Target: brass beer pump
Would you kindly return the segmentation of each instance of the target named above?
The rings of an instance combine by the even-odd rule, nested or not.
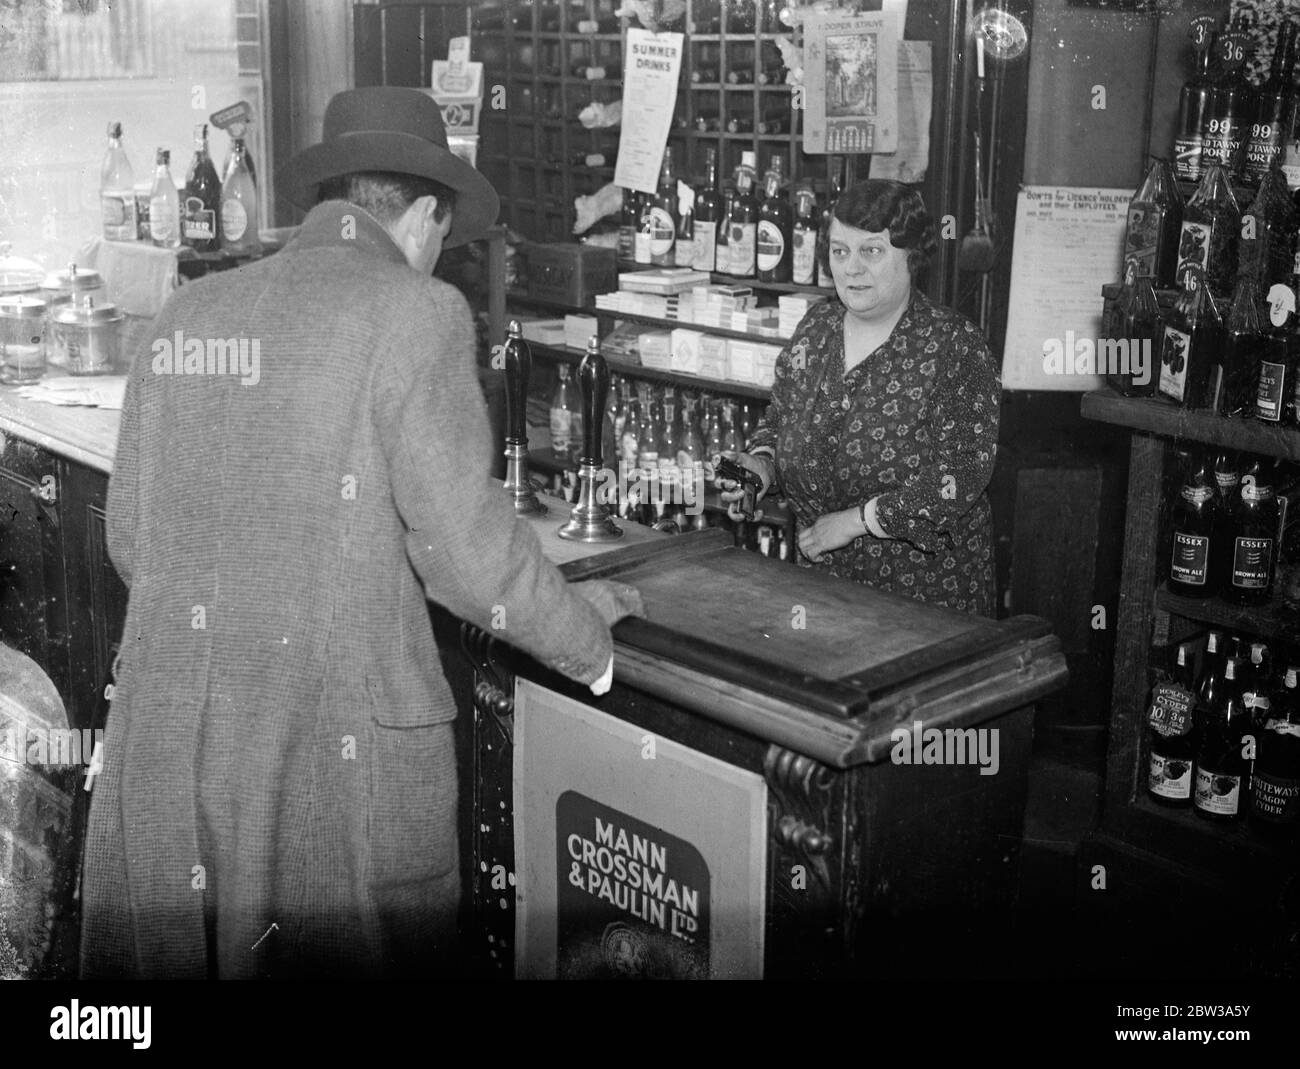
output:
[[[602,469],[601,441],[604,412],[609,385],[608,367],[600,351],[597,337],[591,336],[587,351],[578,369],[577,378],[582,400],[583,432],[582,452],[579,462],[579,497],[571,512],[570,520],[558,530],[559,537],[568,540],[592,543],[614,541],[623,537],[623,533],[596,497],[596,483]]]
[[[507,461],[504,489],[511,496],[516,514],[547,513],[547,506],[538,499],[529,482],[528,474],[527,429],[526,411],[531,362],[531,351],[522,337],[519,320],[510,320],[508,327],[508,337],[504,347],[504,367],[506,378],[506,401],[507,413],[505,454]]]

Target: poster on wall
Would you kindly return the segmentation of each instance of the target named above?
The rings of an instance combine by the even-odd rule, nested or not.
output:
[[[651,194],[656,190],[676,102],[678,81],[683,49],[684,35],[679,33],[655,33],[635,27],[628,30],[625,50],[621,124],[621,133],[614,177],[614,185]]]
[[[766,785],[761,777],[658,736],[526,680],[517,681],[514,764],[516,891],[516,975],[522,978],[595,979],[741,979],[762,977],[766,880]]]
[[[932,72],[932,43],[927,41],[900,41],[898,55],[898,146],[896,152],[872,154],[868,177],[912,184],[924,182],[929,162],[933,79]]]
[[[811,154],[896,152],[898,145],[898,44],[902,36],[902,25],[896,10],[852,16],[818,14],[804,20],[804,151]]]
[[[1122,253],[1131,189],[1096,187],[1024,186],[1017,201],[1007,327],[1003,358],[1002,385],[1004,389],[1071,391],[1088,391],[1103,386],[1102,373],[1126,369],[1102,366],[1113,357],[1102,344],[1102,286],[1120,280]]]

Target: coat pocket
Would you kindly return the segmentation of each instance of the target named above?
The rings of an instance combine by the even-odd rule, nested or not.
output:
[[[371,726],[370,809],[366,879],[371,886],[425,881],[447,875],[457,864],[457,805],[458,791],[453,724],[449,723],[403,727],[387,726],[375,716]]]

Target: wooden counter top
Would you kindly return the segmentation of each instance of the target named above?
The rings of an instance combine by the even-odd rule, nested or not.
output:
[[[111,474],[121,416],[120,411],[83,406],[58,406],[28,399],[18,395],[16,387],[0,386],[0,431],[20,437],[54,453],[106,474]]]

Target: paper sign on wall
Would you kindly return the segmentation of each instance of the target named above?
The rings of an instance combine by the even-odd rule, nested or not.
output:
[[[1083,391],[1099,388],[1104,383],[1097,370],[1103,303],[1102,286],[1118,282],[1131,188],[1028,186],[1021,189],[1017,203],[1008,315],[1002,377],[1004,389]]]
[[[927,41],[900,41],[898,49],[898,148],[893,154],[872,154],[869,174],[872,179],[884,179],[913,184],[923,182],[928,168],[930,145],[930,125],[932,105],[932,43]]]
[[[804,151],[812,154],[896,152],[898,145],[897,61],[902,29],[897,12],[881,12],[856,16],[816,15],[805,19],[804,82]]]
[[[624,63],[621,134],[614,176],[614,185],[651,194],[656,189],[676,103],[678,80],[683,48],[684,35],[679,33],[655,33],[639,28],[629,28]]]

